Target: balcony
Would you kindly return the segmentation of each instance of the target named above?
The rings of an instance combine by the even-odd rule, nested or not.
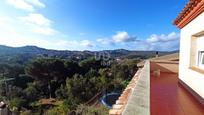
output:
[[[127,87],[116,102],[116,103],[113,107],[109,112],[110,115],[204,115],[204,106],[190,93],[188,88],[179,80],[178,75],[178,61],[166,61],[152,60],[145,62],[143,67],[137,72]]]

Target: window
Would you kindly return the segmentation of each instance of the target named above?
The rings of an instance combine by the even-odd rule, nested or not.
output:
[[[198,66],[200,69],[204,69],[204,51],[199,51],[198,54]]]
[[[192,34],[191,41],[190,56],[190,66],[189,68],[193,70],[197,71],[204,74],[204,44],[203,46],[204,40],[204,31],[200,31],[202,32],[197,33],[193,35]]]

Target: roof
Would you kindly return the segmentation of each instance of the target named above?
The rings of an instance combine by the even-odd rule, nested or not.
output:
[[[159,60],[160,61],[179,61],[179,53],[172,53],[174,54],[163,55],[165,56],[160,56],[156,58],[151,58],[147,60],[155,61]],[[145,60],[137,64],[138,67],[143,67],[144,63],[145,65]]]
[[[156,58],[151,58],[151,60],[159,60],[172,61],[178,61],[179,59],[179,53],[172,53],[174,54],[163,55],[165,56],[160,56]]]
[[[179,28],[181,29],[182,28],[189,23],[204,11],[204,0],[190,0],[186,5],[182,11],[177,17],[173,23]]]

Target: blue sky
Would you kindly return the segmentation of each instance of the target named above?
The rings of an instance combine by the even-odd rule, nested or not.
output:
[[[144,50],[166,50],[164,51],[177,50],[179,47],[179,31],[172,23],[173,21],[183,8],[188,1],[189,0],[1,0],[0,15],[0,44],[3,45],[18,47],[28,45],[35,45],[44,48],[62,50],[102,50],[115,49]]]

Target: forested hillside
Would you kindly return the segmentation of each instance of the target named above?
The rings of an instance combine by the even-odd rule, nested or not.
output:
[[[119,50],[110,50],[94,52],[92,51],[60,51],[43,49],[34,46],[30,46],[15,48],[3,46],[0,46],[0,101],[5,102],[8,106],[9,111],[16,114],[27,115],[58,115],[56,114],[65,115],[72,113],[79,115],[93,115],[91,114],[106,115],[108,112],[108,108],[100,103],[100,98],[104,93],[115,92],[120,93],[126,86],[138,69],[137,63],[144,59],[155,56],[155,51],[130,51],[121,49]],[[97,95],[99,95],[94,102],[89,103],[91,99]],[[161,55],[166,54],[171,52],[160,52]]]

